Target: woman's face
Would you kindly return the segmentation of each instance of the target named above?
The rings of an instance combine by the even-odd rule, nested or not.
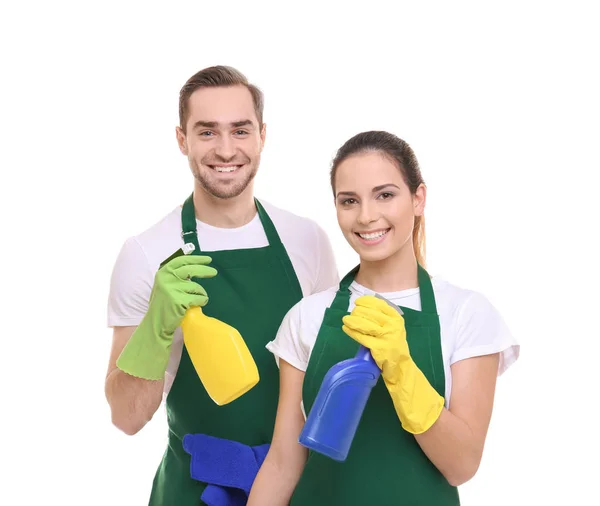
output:
[[[419,186],[415,195],[411,195],[409,188],[404,181],[400,168],[387,157],[378,152],[368,152],[350,156],[338,166],[335,178],[335,201],[339,226],[349,244],[359,255],[362,261],[378,261],[387,259],[407,247],[412,250],[412,234],[415,216],[423,215],[426,192],[424,185]]]

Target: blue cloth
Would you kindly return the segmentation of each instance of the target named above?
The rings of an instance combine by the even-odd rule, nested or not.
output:
[[[270,444],[265,444],[252,447],[237,442],[201,434],[188,434],[183,439],[183,447],[186,452],[191,455],[190,472],[192,478],[208,484],[200,499],[209,506],[245,506],[255,477],[267,454]]]

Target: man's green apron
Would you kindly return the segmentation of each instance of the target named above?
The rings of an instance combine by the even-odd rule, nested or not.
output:
[[[460,505],[457,489],[451,486],[423,452],[413,436],[402,428],[384,381],[380,378],[370,395],[346,461],[338,462],[311,451],[304,471],[290,503],[291,506],[454,506]],[[303,389],[303,403],[308,414],[326,373],[334,364],[354,356],[360,346],[342,331],[342,317],[348,314],[350,295],[349,288],[359,267],[344,277],[334,300],[326,312],[306,372]],[[412,358],[439,394],[445,396],[445,380],[440,335],[440,327],[432,285],[428,273],[419,265],[418,276],[422,309],[418,311],[402,307],[407,333],[407,338]]]
[[[193,242],[196,248],[193,254],[205,254],[213,258],[211,264],[219,272],[215,278],[199,280],[209,294],[209,301],[202,311],[236,328],[244,339],[257,365],[260,376],[260,382],[243,396],[224,406],[217,406],[203,388],[184,345],[181,359],[175,379],[166,401],[169,430],[168,446],[155,476],[149,506],[196,506],[204,503],[199,500],[206,485],[190,478],[190,456],[183,449],[182,440],[185,435],[199,433],[236,441],[254,447],[271,441],[278,399],[279,372],[274,357],[265,347],[266,343],[275,337],[279,326],[286,313],[302,296],[301,288],[288,255],[271,220],[259,202],[255,202],[269,245],[261,248],[217,251],[201,251],[196,230],[196,219],[192,195],[184,203],[182,211],[182,225],[184,242]]]

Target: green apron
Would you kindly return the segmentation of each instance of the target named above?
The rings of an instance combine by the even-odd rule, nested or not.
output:
[[[457,488],[451,486],[423,452],[413,436],[402,428],[384,381],[380,378],[370,395],[346,461],[337,462],[311,450],[303,473],[291,501],[290,506],[455,506],[460,505]],[[354,356],[360,346],[342,331],[342,317],[348,314],[350,295],[349,287],[358,271],[358,266],[343,278],[334,301],[326,311],[306,372],[303,389],[303,402],[308,414],[326,373],[334,364]],[[407,333],[407,338],[412,358],[439,394],[445,396],[445,380],[440,335],[440,327],[432,285],[428,273],[419,265],[418,274],[422,311],[402,307]]]
[[[244,395],[227,405],[217,406],[210,398],[203,387],[184,346],[176,376],[166,401],[169,431],[168,446],[155,476],[149,506],[195,506],[204,504],[200,499],[206,485],[190,477],[190,455],[183,450],[182,439],[187,434],[201,433],[254,446],[271,442],[278,400],[279,373],[274,357],[264,346],[274,338],[287,311],[302,298],[301,288],[291,262],[272,222],[260,203],[255,202],[269,245],[261,248],[215,251],[201,251],[198,241],[193,196],[189,196],[182,209],[182,225],[184,242],[193,242],[196,247],[194,254],[206,254],[213,258],[211,264],[219,273],[215,278],[199,280],[209,295],[209,302],[203,309],[204,313],[234,326],[243,337],[257,365],[260,376],[260,382]]]

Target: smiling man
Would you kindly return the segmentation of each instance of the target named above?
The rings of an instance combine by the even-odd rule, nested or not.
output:
[[[165,395],[169,426],[168,446],[156,473],[149,504],[153,506],[205,504],[210,497],[238,494],[242,491],[220,489],[218,483],[249,479],[243,472],[256,473],[257,462],[236,461],[233,467],[223,463],[231,442],[259,449],[271,441],[279,391],[278,369],[265,345],[274,338],[286,312],[303,297],[336,285],[339,279],[330,243],[322,229],[312,220],[295,215],[254,197],[253,185],[266,137],[266,126],[263,121],[263,95],[242,73],[230,67],[220,66],[205,69],[192,76],[181,89],[179,107],[180,124],[175,129],[180,151],[186,156],[195,181],[192,194],[157,223],[141,233],[126,240],[113,268],[108,305],[108,326],[113,328],[113,340],[106,381],[106,393],[114,425],[130,436],[139,432],[155,413]],[[181,322],[189,306],[204,306],[204,312],[238,329],[258,366],[260,381],[253,389],[229,404],[218,407],[207,394],[183,344]],[[183,444],[185,436],[209,436],[212,443],[225,445],[213,448],[217,461],[202,463],[214,476],[193,474],[197,461],[192,445]],[[193,254],[168,260],[183,244],[194,244]],[[236,476],[225,476],[230,468],[238,471]],[[210,450],[203,447],[204,459]]]

